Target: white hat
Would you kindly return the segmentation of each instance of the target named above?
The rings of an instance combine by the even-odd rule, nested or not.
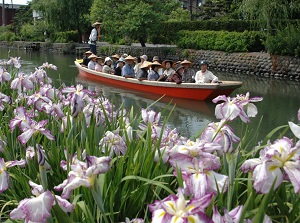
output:
[[[104,61],[105,64],[107,61],[111,61],[113,60],[109,57],[106,57]]]
[[[143,55],[141,56],[140,57],[140,58],[145,60],[146,62],[148,59],[147,55]]]

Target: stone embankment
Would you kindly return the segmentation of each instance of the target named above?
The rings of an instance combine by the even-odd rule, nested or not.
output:
[[[267,77],[282,78],[296,80],[300,80],[300,58],[275,55],[271,55],[267,53],[256,52],[242,53],[229,53],[217,51],[194,50],[186,49],[182,50],[172,45],[153,45],[147,44],[147,47],[140,47],[136,44],[132,44],[131,46],[124,46],[110,45],[104,42],[98,43],[98,53],[103,56],[110,55],[117,53],[119,54],[126,53],[136,57],[144,54],[148,55],[149,61],[154,56],[158,56],[162,59],[171,59],[177,61],[186,59],[192,61],[195,68],[200,69],[200,61],[204,59],[208,61],[211,70],[215,70],[238,73],[243,73],[249,75],[254,75]],[[31,44],[31,46],[38,46],[34,50],[49,51],[57,53],[79,53],[78,57],[88,48],[88,44],[83,44],[65,43],[61,44],[42,42]],[[0,47],[10,47],[30,50],[30,43],[21,41],[17,41],[12,43],[0,42]]]

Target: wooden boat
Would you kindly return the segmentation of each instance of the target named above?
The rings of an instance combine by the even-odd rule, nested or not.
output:
[[[126,78],[118,76],[95,71],[81,66],[76,60],[75,63],[79,71],[79,75],[83,78],[86,78],[90,80],[97,81],[103,83],[112,85],[132,89],[141,92],[148,92],[154,94],[161,95],[165,95],[170,97],[179,98],[191,99],[196,100],[210,100],[220,95],[224,95],[228,96],[236,89],[242,86],[242,82],[238,81],[222,81],[222,83],[202,83],[204,84],[187,83],[177,84],[173,82],[166,82],[150,81],[146,80],[140,81],[134,78]]]

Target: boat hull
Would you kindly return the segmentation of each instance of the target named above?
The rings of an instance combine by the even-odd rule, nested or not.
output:
[[[236,81],[226,81],[220,84],[204,84],[186,83],[178,84],[171,82],[163,82],[151,81],[143,80],[145,81],[140,81],[134,78],[128,78],[120,77],[115,75],[107,74],[99,72],[83,67],[77,62],[75,60],[75,64],[79,71],[79,75],[84,78],[95,81],[99,81],[99,82],[131,89],[141,92],[145,92],[152,93],[158,95],[165,95],[170,97],[179,98],[198,100],[210,100],[220,95],[224,95],[228,96],[237,88],[242,87],[242,82]]]

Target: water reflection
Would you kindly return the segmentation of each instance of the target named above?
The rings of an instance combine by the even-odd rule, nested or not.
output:
[[[207,124],[213,121],[212,113],[215,105],[209,102],[190,100],[177,99],[173,99],[168,97],[162,97],[155,95],[147,94],[143,94],[128,90],[124,89],[116,88],[106,85],[92,82],[82,78],[78,77],[75,82],[82,84],[87,87],[91,90],[95,91],[97,95],[106,97],[116,105],[123,105],[128,111],[132,108],[135,114],[139,113],[142,108],[149,108],[157,112],[161,112],[164,117],[170,116],[167,126],[171,128],[177,128],[182,135],[190,137],[206,127]]]

